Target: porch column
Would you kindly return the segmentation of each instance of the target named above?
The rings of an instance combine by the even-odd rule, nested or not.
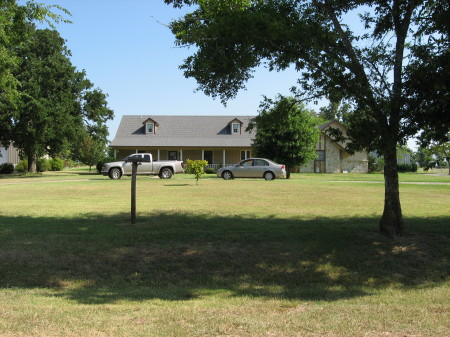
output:
[[[180,161],[183,161],[183,151],[184,150],[180,149]]]
[[[114,158],[117,158],[117,151],[118,150],[114,149]]]
[[[158,147],[157,154],[157,159],[159,162],[160,158],[160,150]]]
[[[202,148],[202,153],[201,160],[204,160],[204,151]]]
[[[227,150],[223,149],[223,167],[227,166],[226,165],[226,151]]]

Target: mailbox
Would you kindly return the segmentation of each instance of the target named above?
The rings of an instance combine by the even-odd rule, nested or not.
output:
[[[125,157],[125,162],[138,163],[146,162],[150,162],[151,160],[149,155],[140,156],[132,155],[134,156],[130,156],[126,158]]]

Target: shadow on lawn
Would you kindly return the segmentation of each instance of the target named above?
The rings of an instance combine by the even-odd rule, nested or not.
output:
[[[333,300],[368,295],[367,289],[392,286],[409,288],[428,286],[441,283],[450,275],[449,248],[449,217],[430,219],[406,219],[410,230],[420,234],[410,234],[394,240],[379,235],[376,231],[378,218],[319,218],[310,220],[269,218],[257,219],[241,217],[217,217],[209,215],[159,213],[140,216],[136,225],[129,225],[129,214],[110,216],[86,215],[76,219],[52,218],[0,217],[0,287],[42,288],[51,287],[60,295],[84,303],[109,303],[124,299],[141,300],[156,298],[168,300],[187,300],[220,291],[233,296],[278,297],[309,300]]]

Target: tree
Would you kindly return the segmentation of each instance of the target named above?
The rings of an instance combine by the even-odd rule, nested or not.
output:
[[[0,111],[5,104],[10,104],[19,99],[19,95],[16,89],[19,84],[13,73],[15,69],[19,66],[19,59],[15,52],[17,47],[27,40],[33,22],[37,21],[42,22],[46,22],[53,27],[52,22],[71,22],[61,16],[51,11],[57,9],[67,15],[71,15],[68,11],[57,5],[49,5],[47,6],[29,1],[24,5],[19,5],[16,0],[2,0],[0,3]]]
[[[208,165],[208,162],[205,160],[193,160],[187,159],[186,164],[185,172],[190,174],[194,174],[195,176],[196,181],[196,185],[198,185],[198,182],[201,177],[205,172],[204,171],[204,167]]]
[[[426,146],[424,142],[419,148],[416,156],[420,166],[425,167],[426,170],[440,164],[445,161],[449,169],[449,176],[450,174],[450,141],[444,141],[440,142],[436,141],[427,142]],[[447,137],[450,138],[450,132]]]
[[[256,128],[256,134],[253,141],[253,146],[256,156],[269,158],[286,166],[287,179],[289,179],[292,166],[297,165],[301,166],[312,160],[317,158],[316,150],[315,146],[319,139],[320,132],[318,128],[318,118],[314,116],[314,112],[307,110],[302,103],[298,103],[293,97],[286,97],[279,95],[276,101],[267,98],[261,103],[259,115],[253,118],[250,122],[247,131],[250,131]]]
[[[81,141],[78,145],[78,154],[77,158],[83,163],[89,166],[89,171],[91,171],[91,167],[97,164],[99,160],[105,157],[106,148],[104,143],[99,140],[94,138],[87,133],[81,140]]]
[[[383,215],[380,221],[380,231],[391,236],[403,234],[404,226],[400,201],[396,154],[396,146],[415,134],[421,128],[431,128],[441,135],[450,126],[449,102],[449,5],[448,0],[388,0],[384,1],[276,0],[164,0],[175,7],[194,5],[192,12],[170,24],[178,46],[195,46],[194,52],[181,64],[185,76],[195,78],[201,90],[213,97],[219,97],[224,102],[235,97],[239,90],[243,89],[257,66],[265,63],[270,70],[283,70],[293,65],[299,73],[297,93],[302,99],[328,97],[332,102],[342,99],[352,105],[348,128],[347,151],[376,150],[384,157],[385,198]],[[432,79],[427,79],[428,88],[424,88],[421,79],[427,72],[437,76],[437,90],[433,90]],[[359,16],[362,24],[362,29],[354,30],[349,19]]]
[[[332,101],[329,105],[325,107],[321,107],[318,114],[319,117],[328,122],[328,121],[337,120],[344,125],[346,125],[350,115],[351,115],[352,106],[348,103],[341,101]]]
[[[92,89],[92,83],[84,77],[86,73],[77,71],[69,59],[70,53],[63,40],[56,31],[47,29],[39,30],[29,27],[32,31],[29,35],[27,41],[16,47],[16,54],[19,59],[19,69],[14,70],[13,75],[19,81],[20,85],[17,89],[21,99],[11,104],[7,104],[0,113],[3,122],[0,126],[0,135],[2,143],[8,145],[11,141],[28,159],[28,170],[33,173],[36,169],[36,158],[46,154],[54,157],[70,147],[87,131],[91,131],[98,138],[106,141],[107,132],[104,122],[113,117],[113,112],[107,107],[106,96],[98,89]]]

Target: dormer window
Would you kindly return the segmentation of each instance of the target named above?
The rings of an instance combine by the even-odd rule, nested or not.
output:
[[[240,134],[240,123],[232,123],[232,134]]]
[[[146,133],[149,134],[153,134],[154,132],[154,123],[152,122],[146,122]]]
[[[159,125],[156,121],[151,118],[147,118],[147,119],[143,121],[144,131],[145,129],[145,134],[155,134]]]

